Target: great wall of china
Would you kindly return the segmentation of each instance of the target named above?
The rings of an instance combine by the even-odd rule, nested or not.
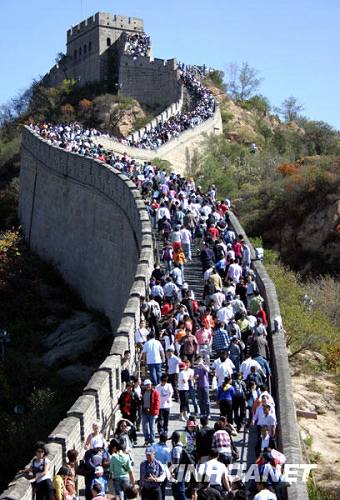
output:
[[[102,162],[60,149],[49,144],[26,127],[23,131],[20,183],[20,200],[19,213],[26,240],[33,250],[56,267],[62,274],[66,282],[78,292],[88,307],[101,311],[110,319],[113,335],[112,347],[104,362],[98,367],[85,388],[63,419],[50,434],[48,440],[49,459],[55,472],[62,464],[67,450],[73,448],[81,450],[94,420],[101,422],[103,433],[107,433],[117,413],[117,402],[121,389],[120,364],[122,353],[129,349],[133,360],[135,349],[135,331],[140,319],[140,299],[147,296],[149,279],[154,266],[156,251],[148,214],[138,189],[125,175]],[[278,439],[279,447],[291,465],[302,463],[301,452],[286,349],[279,307],[275,288],[262,263],[255,260],[254,252],[252,266],[256,273],[256,281],[267,306],[270,328],[270,349],[274,382],[273,393],[276,401],[279,427]],[[218,106],[212,118],[165,144],[156,151],[128,147],[109,138],[97,138],[103,146],[119,154],[125,152],[138,160],[150,161],[156,157],[169,160],[177,168],[183,171],[185,160],[201,142],[204,134],[223,132]],[[32,500],[32,487],[24,477],[13,479],[6,491],[0,495],[1,500]],[[308,498],[305,483],[292,483],[282,498],[304,500]],[[182,94],[178,94],[171,105],[145,129],[177,113],[182,107]],[[237,234],[245,234],[236,217],[231,212],[231,222]],[[121,280],[121,269],[124,264],[125,280]],[[138,131],[134,138],[140,137],[144,131]]]

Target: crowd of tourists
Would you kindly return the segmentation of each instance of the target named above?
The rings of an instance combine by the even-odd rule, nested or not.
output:
[[[150,41],[150,37],[144,33],[135,33],[129,36],[128,37],[125,47],[125,54],[132,56],[135,58],[140,56],[144,57],[147,56],[149,51],[151,47]]]
[[[177,137],[184,131],[198,125],[212,116],[215,109],[215,100],[210,91],[202,85],[201,81],[189,73],[183,73],[181,77],[184,84],[189,90],[195,103],[191,111],[179,113],[160,123],[146,131],[141,138],[135,141],[125,139],[123,140],[115,139],[127,145],[143,149],[156,149],[173,138]],[[84,128],[77,122],[69,124],[55,124],[31,125],[34,130],[39,133],[53,144],[70,151],[100,159],[104,159],[98,149],[91,139],[94,136],[108,136],[97,130],[92,128]]]
[[[219,198],[214,184],[204,193],[192,178],[186,179],[175,173],[169,174],[149,163],[141,164],[125,155],[118,157],[92,142],[91,137],[99,132],[83,129],[77,124],[32,126],[33,129],[52,144],[109,163],[128,175],[139,188],[145,202],[153,228],[161,242],[160,265],[155,266],[150,281],[148,295],[141,304],[141,322],[136,332],[137,362],[145,365],[146,372],[142,378],[131,371],[130,352],[125,352],[122,361],[122,380],[125,387],[119,399],[121,417],[107,443],[96,423],[85,444],[86,450],[82,464],[73,470],[85,476],[86,498],[123,498],[164,499],[167,484],[174,499],[199,498],[252,498],[256,500],[275,499],[285,457],[276,449],[276,419],[275,403],[269,391],[271,376],[267,335],[267,320],[263,298],[259,292],[251,265],[250,249],[243,236],[234,232],[229,220],[230,200]],[[234,439],[250,431],[255,436],[254,451],[260,479],[243,484],[241,478],[230,473],[230,466],[240,459]],[[37,500],[51,498],[47,493],[52,486],[44,444],[38,444],[32,468],[36,475]],[[186,280],[189,265],[195,254],[200,256],[204,295],[196,297]],[[77,497],[67,489],[77,482],[70,465],[66,464],[53,481],[54,488],[62,487],[67,500]],[[134,447],[141,444],[137,437],[142,430],[146,458],[140,465],[139,480],[133,473]],[[179,430],[169,434],[169,420],[176,418]]]
[[[177,137],[184,131],[188,129],[193,128],[214,115],[215,107],[215,100],[210,91],[201,83],[200,79],[196,78],[193,73],[187,72],[181,73],[181,80],[189,92],[194,103],[191,110],[180,112],[166,120],[145,131],[142,137],[138,139],[129,141],[129,145],[135,147],[143,149],[156,149],[173,138]]]

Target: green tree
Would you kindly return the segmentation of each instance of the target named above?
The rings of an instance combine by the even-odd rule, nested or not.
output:
[[[249,99],[243,102],[241,106],[245,109],[258,111],[257,112],[262,115],[266,115],[270,112],[271,108],[271,106],[269,100],[264,96],[260,94],[256,94]]]
[[[301,127],[305,130],[304,142],[308,154],[311,155],[318,154],[316,155],[339,154],[340,150],[340,141],[339,136],[336,130],[328,124],[322,121],[313,121],[302,118],[298,122]]]
[[[258,77],[258,70],[250,66],[247,62],[243,62],[241,66],[236,63],[229,63],[227,67],[227,91],[232,100],[243,101],[251,98],[257,91],[263,79]]]
[[[217,87],[223,91],[225,92],[226,89],[226,85],[224,81],[224,72],[219,70],[214,70],[210,72],[207,78],[209,80]]]
[[[285,122],[288,122],[296,120],[304,109],[304,106],[298,102],[297,98],[293,97],[295,96],[290,96],[282,102],[280,107],[275,110],[284,117]]]

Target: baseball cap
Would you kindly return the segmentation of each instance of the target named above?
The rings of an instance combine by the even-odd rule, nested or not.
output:
[[[152,385],[152,383],[150,379],[146,379],[143,384],[144,386],[148,385]]]
[[[185,369],[187,366],[188,365],[184,362],[180,362],[179,364],[179,368],[181,369]]]
[[[145,454],[149,454],[154,453],[154,448],[150,446],[146,448],[145,453]]]
[[[104,471],[103,467],[99,465],[100,466],[96,466],[95,469],[95,474],[98,473],[103,473]]]

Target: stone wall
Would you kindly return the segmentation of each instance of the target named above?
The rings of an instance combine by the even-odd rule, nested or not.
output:
[[[66,451],[74,447],[81,451],[94,421],[98,421],[106,435],[114,422],[118,399],[121,389],[121,355],[128,349],[134,359],[135,347],[135,328],[139,324],[141,298],[146,296],[148,283],[153,268],[154,252],[149,217],[139,193],[127,177],[106,165],[62,150],[51,146],[24,128],[20,185],[20,216],[26,239],[43,258],[52,262],[60,269],[68,283],[77,289],[87,303],[105,312],[114,326],[112,347],[107,357],[94,373],[83,392],[48,438],[49,459],[51,460],[52,474],[57,472],[65,459]],[[17,476],[0,498],[10,500],[32,500],[32,485],[25,478]],[[126,272],[126,277],[122,280],[122,272]],[[121,292],[124,297],[124,301],[118,296]]]
[[[303,463],[296,413],[293,397],[293,391],[289,368],[288,357],[282,323],[280,309],[275,286],[268,274],[262,262],[255,259],[255,252],[243,228],[233,213],[231,211],[230,216],[230,221],[236,233],[244,235],[246,242],[251,249],[252,267],[256,274],[256,282],[260,292],[265,301],[270,330],[269,337],[269,343],[271,360],[272,378],[272,392],[275,398],[278,421],[278,440],[279,450],[283,452],[287,459],[287,464],[299,464]],[[299,481],[291,485],[287,490],[284,497],[290,500],[307,500],[308,496],[306,484]]]
[[[197,126],[189,129],[180,134],[180,136],[171,140],[155,150],[149,150],[136,148],[127,146],[112,139],[109,136],[93,137],[94,142],[102,144],[105,148],[114,152],[119,155],[126,153],[131,157],[141,161],[151,161],[156,158],[169,161],[173,166],[175,171],[182,174],[184,173],[188,157],[191,158],[195,150],[201,151],[205,136],[212,134],[217,135],[221,134],[223,130],[221,116],[219,107],[217,105],[214,116]],[[146,128],[150,127],[147,124]]]
[[[181,95],[181,86],[178,80],[178,72],[175,59],[166,60],[158,59],[153,60],[149,57],[143,57],[133,58],[130,56],[122,56],[119,67],[119,93],[132,97],[142,104],[163,109],[179,100]]]
[[[158,125],[158,124],[167,121],[171,117],[181,112],[183,106],[184,96],[184,88],[181,84],[180,91],[180,97],[177,102],[171,104],[162,112],[158,115],[150,122],[145,126],[133,133],[126,137],[128,140],[132,140],[137,141],[143,137],[144,133],[148,131],[152,128]]]

